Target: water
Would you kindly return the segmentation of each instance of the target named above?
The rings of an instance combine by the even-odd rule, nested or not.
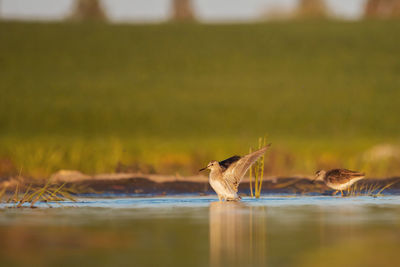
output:
[[[245,198],[241,203],[220,203],[213,197],[109,198],[83,198],[76,202],[50,203],[51,208],[46,204],[40,204],[38,209],[9,209],[4,205],[0,206],[0,266],[70,266],[74,265],[87,266],[267,266],[397,266],[400,249],[400,196],[342,198],[325,196],[306,196],[270,195],[258,200]]]

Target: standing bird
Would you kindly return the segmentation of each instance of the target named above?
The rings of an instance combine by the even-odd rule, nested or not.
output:
[[[233,156],[229,158],[219,162],[214,160],[210,162],[206,167],[199,170],[202,171],[206,169],[210,169],[211,171],[209,175],[209,182],[211,186],[218,195],[219,200],[234,201],[241,199],[237,194],[239,184],[247,171],[252,164],[257,161],[257,159],[263,155],[267,149],[271,144],[268,145],[256,151],[244,156]]]
[[[364,173],[353,171],[345,169],[333,169],[327,172],[323,170],[317,171],[315,179],[312,181],[320,180],[324,181],[327,186],[331,188],[337,190],[332,195],[336,195],[339,190],[343,197],[343,190],[348,189],[351,185],[365,177]]]

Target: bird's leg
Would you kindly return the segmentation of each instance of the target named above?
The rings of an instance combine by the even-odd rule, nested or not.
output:
[[[219,202],[222,202],[222,198],[219,194],[218,196]]]
[[[336,192],[333,192],[332,196],[335,196],[338,192],[338,190],[334,191]]]
[[[343,196],[343,191],[341,190],[340,190],[342,198]]]

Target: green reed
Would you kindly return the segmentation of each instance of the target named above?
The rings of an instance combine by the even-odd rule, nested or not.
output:
[[[259,158],[249,169],[250,190],[251,196],[252,197],[259,198],[261,194],[262,185],[264,174],[264,168],[265,154]],[[260,137],[258,141],[258,149],[262,149],[261,148],[266,146],[266,137],[262,138]],[[253,189],[252,182],[253,172],[254,174],[254,192]],[[252,150],[250,147],[250,152],[251,154]]]

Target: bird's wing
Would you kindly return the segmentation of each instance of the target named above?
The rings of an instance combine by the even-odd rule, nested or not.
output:
[[[238,161],[241,157],[236,155],[234,156],[233,156],[229,158],[219,162],[219,164],[223,170],[224,171],[229,168],[229,166]]]
[[[269,143],[268,145],[256,151],[242,157],[230,165],[223,173],[223,179],[229,184],[232,189],[236,192],[238,191],[238,186],[241,181],[241,180],[249,168],[258,158],[262,156],[270,145]]]
[[[355,178],[362,178],[366,175],[364,173],[353,171],[345,169],[336,169],[329,171],[326,175],[327,179],[329,182],[338,183],[344,184]]]

